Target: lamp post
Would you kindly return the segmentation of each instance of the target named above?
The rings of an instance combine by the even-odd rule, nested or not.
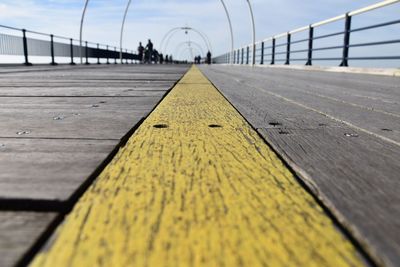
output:
[[[82,38],[83,24],[87,8],[89,1],[90,0],[86,0],[82,14],[81,18],[80,29],[80,63],[83,64],[82,49]]]
[[[234,47],[234,38],[232,25],[230,17],[230,15],[226,6],[224,0],[221,0],[221,2],[224,8],[227,18],[229,24],[231,39],[231,50],[229,62],[231,65],[232,63]]]
[[[250,14],[251,18],[252,26],[252,44],[253,48],[252,51],[252,66],[256,65],[255,64],[256,54],[256,35],[255,24],[253,11],[252,6],[250,2],[250,0],[246,0],[248,4]]]
[[[123,63],[123,53],[122,48],[124,27],[128,11],[129,11],[130,3],[131,5],[131,0],[128,0],[128,1],[124,14],[121,28],[120,37],[120,60],[122,65]]]

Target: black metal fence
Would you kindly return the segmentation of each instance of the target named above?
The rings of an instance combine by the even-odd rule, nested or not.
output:
[[[49,57],[50,64],[55,65],[57,64],[56,59],[58,57],[69,58],[70,60],[69,64],[76,64],[75,59],[82,57],[84,64],[90,64],[88,59],[97,59],[97,63],[101,64],[101,59],[106,60],[106,64],[131,63],[140,59],[132,50],[123,49],[122,54],[122,62],[120,59],[121,55],[121,51],[116,47],[95,43],[84,41],[80,46],[80,41],[70,38],[37,32],[0,25],[0,28],[13,34],[4,33],[0,33],[0,65],[1,63],[1,55],[6,56],[24,56],[24,65],[32,65],[29,58],[33,56],[45,57]]]
[[[391,37],[396,36],[392,39],[353,43],[350,38],[356,33],[366,33],[364,40],[368,40],[372,39],[369,31],[375,29],[383,29],[391,26],[400,24],[400,12],[397,19],[360,27],[352,27],[352,18],[357,15],[390,5],[400,3],[398,0],[387,0],[375,5],[358,10],[330,19],[268,38],[255,44],[255,55],[253,63],[253,44],[247,45],[230,53],[226,53],[213,59],[213,62],[219,64],[270,64],[272,65],[279,64],[289,65],[295,62],[302,62],[307,66],[313,65],[314,61],[335,61],[340,62],[340,66],[347,67],[350,61],[381,60],[400,60],[400,46],[388,55],[374,55],[350,56],[351,49],[363,47],[377,47],[385,45],[400,44],[400,31],[397,29],[390,34]],[[344,26],[343,30],[317,34],[316,29],[324,25],[335,23],[343,21]],[[334,56],[324,57],[317,53],[323,51],[335,51]],[[331,42],[332,37],[340,37],[340,39],[335,38],[335,43]],[[304,34],[299,39],[294,36]],[[374,49],[374,52],[382,52],[378,49]],[[326,40],[326,42],[320,42]]]

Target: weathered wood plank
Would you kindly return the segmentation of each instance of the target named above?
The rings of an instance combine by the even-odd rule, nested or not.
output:
[[[320,73],[300,73],[289,71],[280,77],[280,72],[276,73],[268,70],[256,70],[264,75],[255,75],[252,71],[248,72],[219,67],[203,68],[210,79],[248,120],[298,172],[333,210],[349,227],[357,237],[369,244],[370,251],[389,265],[394,266],[400,257],[400,242],[398,218],[400,218],[400,210],[396,207],[400,206],[400,183],[399,179],[400,167],[400,150],[398,146],[349,126],[322,114],[331,114],[327,108],[330,104],[333,112],[355,112],[354,116],[364,120],[365,125],[371,122],[370,118],[363,118],[367,114],[371,116],[371,112],[346,108],[339,110],[331,103],[314,99],[314,103],[308,98],[306,102],[297,90],[307,90],[318,85]],[[359,83],[359,76],[345,75],[345,79],[331,81],[325,73],[326,83],[337,82],[337,86],[343,86],[343,90],[354,85]],[[284,88],[285,78],[294,80],[301,76],[295,87],[288,86]],[[393,129],[397,120],[386,118],[386,124],[381,126]],[[371,91],[375,90],[375,84],[382,77],[373,77],[366,80],[377,79],[371,86]],[[282,79],[282,84],[277,86],[269,80]],[[398,132],[393,131],[391,138],[398,138]],[[294,103],[302,101],[300,106]],[[286,97],[294,101],[286,101]],[[290,90],[295,92],[290,96]],[[283,99],[279,94],[285,94]],[[322,108],[324,112],[317,112]],[[363,89],[368,91],[369,87]]]
[[[135,98],[129,97],[112,98],[80,97],[76,98],[62,97],[2,97],[0,109],[0,137],[63,138],[119,139],[124,135],[137,123],[151,111],[156,104],[160,101],[161,97],[139,97]]]
[[[193,68],[146,120],[78,203],[46,248],[34,260],[32,266],[153,266],[322,266],[364,266],[355,248],[338,230],[336,226],[256,133],[204,77],[197,69]]]
[[[82,190],[82,186],[114,149],[125,134],[153,109],[163,96],[186,70],[185,66],[93,66],[88,67],[84,66],[72,67],[63,66],[53,67],[43,66],[26,68],[0,69],[0,208],[7,210],[63,210],[72,196],[79,196]],[[13,266],[23,255],[46,228],[54,217],[54,213],[4,212],[0,213],[0,266]]]
[[[0,266],[5,267],[13,267],[20,259],[21,255],[27,251],[34,243],[41,234],[45,231],[48,226],[54,219],[56,215],[55,213],[44,213],[22,212],[0,212]]]
[[[69,140],[23,139],[8,139],[0,138],[0,199],[6,204],[8,198],[15,199],[24,199],[49,200],[66,201],[77,189],[94,171],[114,148],[118,144],[118,140],[101,141],[95,140]]]
[[[9,87],[0,87],[0,97],[9,97],[16,96],[20,97],[24,96],[29,97],[81,97],[85,96],[89,97],[137,97],[150,96],[162,97],[173,85],[173,83],[166,83],[168,84],[153,85],[151,86],[139,85],[113,86],[84,86],[80,86],[71,87],[67,86],[63,87],[57,86],[45,86],[41,85],[40,87],[27,86]]]

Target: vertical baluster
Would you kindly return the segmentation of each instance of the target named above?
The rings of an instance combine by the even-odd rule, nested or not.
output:
[[[263,65],[264,63],[264,49],[265,45],[264,40],[261,44],[261,55],[260,64]]]
[[[33,65],[29,62],[28,57],[29,57],[28,54],[28,47],[26,35],[26,30],[24,29],[22,29],[23,37],[23,47],[25,62],[24,64],[27,66],[31,66]]]
[[[308,59],[306,64],[307,66],[311,66],[312,64],[313,48],[314,33],[314,29],[310,24],[309,29],[309,34],[308,51]]]
[[[89,57],[88,53],[89,55],[88,50],[89,50],[88,47],[88,43],[86,40],[85,45],[85,51],[86,63],[84,64],[89,65],[90,64],[88,58]]]
[[[340,66],[344,67],[348,67],[349,49],[350,42],[351,26],[352,17],[347,13],[346,12],[345,24],[344,43],[343,47],[343,51],[342,62],[341,62]]]
[[[54,45],[54,37],[52,33],[50,36],[50,50],[51,58],[51,62],[50,64],[54,66],[54,65],[58,65],[57,64],[55,61]]]
[[[276,40],[274,37],[272,40],[272,48],[271,63],[269,64],[274,65],[275,65],[275,60],[276,44]]]
[[[74,51],[73,40],[71,37],[70,42],[70,58],[71,60],[70,65],[75,65],[74,60]]]
[[[96,50],[97,58],[97,64],[101,64],[100,61],[100,47],[98,42],[97,45],[97,52]]]
[[[289,32],[287,35],[287,44],[286,59],[285,65],[290,65],[290,61],[291,45],[291,35]]]
[[[246,62],[247,66],[249,63],[249,55],[250,51],[248,50],[250,50],[249,46],[247,46],[246,53],[247,57],[246,55]]]
[[[106,64],[110,64],[109,59],[109,47],[107,44],[106,49],[106,57],[107,61]]]

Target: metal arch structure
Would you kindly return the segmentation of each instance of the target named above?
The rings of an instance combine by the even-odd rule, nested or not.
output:
[[[195,48],[199,53],[201,51],[197,49],[199,48],[193,47],[184,47],[180,53],[179,52],[179,57],[177,58],[181,58],[182,54],[187,51],[190,50],[191,52],[192,54],[192,50],[191,49]],[[190,56],[193,58],[193,55]]]
[[[120,59],[122,63],[122,56],[123,52],[122,50],[123,36],[125,23],[127,15],[128,12],[131,4],[131,0],[128,0],[127,6],[126,6],[123,18],[120,35]],[[81,64],[83,63],[82,54],[82,37],[83,25],[84,19],[88,5],[88,4],[90,0],[86,0],[83,11],[81,20],[80,29],[80,58]],[[226,14],[228,20],[231,36],[231,49],[232,57],[234,48],[234,43],[233,30],[229,12],[225,4],[224,0],[220,0],[222,4]],[[207,35],[206,35],[200,31],[196,30],[197,29],[190,28],[190,30],[192,30],[196,32],[200,35],[201,35],[203,39],[207,40],[206,42],[209,50],[212,54],[212,48],[211,43]],[[175,30],[171,30],[173,31],[168,33],[171,34]],[[249,4],[250,7],[250,3],[249,0],[247,0]],[[253,27],[254,25],[254,18],[253,20]],[[253,39],[255,40],[255,35]],[[160,48],[162,49],[162,45]],[[163,42],[162,40],[161,45]]]
[[[120,60],[122,65],[123,63],[123,50],[122,46],[123,42],[123,36],[125,23],[127,15],[128,12],[130,7],[131,3],[132,0],[128,0],[128,2],[125,10],[121,27],[120,36]]]
[[[256,58],[256,37],[255,22],[254,15],[252,7],[250,0],[246,0],[248,4],[250,16],[251,17],[252,29],[252,48],[253,46],[252,53],[252,66],[256,65],[255,64]]]
[[[205,55],[204,51],[200,44],[196,43],[198,42],[189,41],[185,41],[187,42],[182,42],[176,46],[175,51],[176,52],[180,50],[183,45],[186,45],[191,46],[192,44],[196,46],[198,49],[198,50],[202,56],[206,56]],[[177,52],[176,54],[178,54]]]
[[[185,26],[187,27],[178,27],[174,28],[167,32],[167,33],[163,38],[160,47],[164,54],[166,54],[169,42],[172,37],[179,31],[192,31],[196,33],[202,38],[205,43],[208,50],[212,52],[212,47],[209,39],[207,35],[198,30],[193,28],[194,27],[189,27]],[[166,41],[165,45],[164,46],[165,39]]]
[[[83,25],[85,16],[89,1],[90,0],[86,0],[83,10],[81,18],[80,27],[80,42],[79,40],[80,48],[80,63],[83,64],[82,47],[82,41]]]
[[[232,24],[229,12],[225,3],[224,0],[221,0],[221,4],[223,5],[227,18],[229,25],[230,32],[231,38],[231,52],[229,60],[230,65],[231,64],[233,63],[234,47],[234,37]]]

